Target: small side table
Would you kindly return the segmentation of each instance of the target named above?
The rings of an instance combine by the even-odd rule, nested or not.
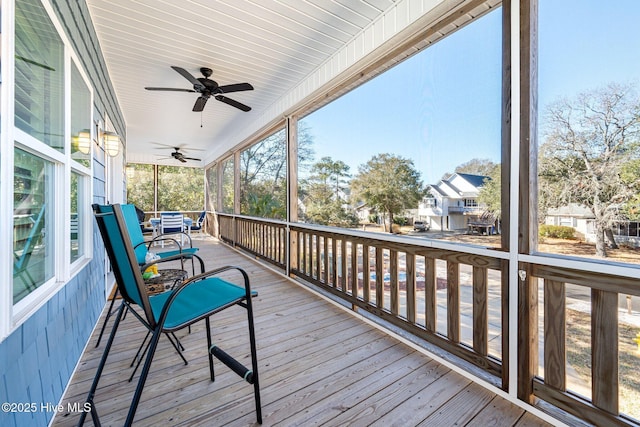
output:
[[[150,295],[154,295],[163,292],[172,288],[186,279],[188,275],[187,271],[179,269],[158,269],[159,276],[144,280],[147,287],[148,293]]]

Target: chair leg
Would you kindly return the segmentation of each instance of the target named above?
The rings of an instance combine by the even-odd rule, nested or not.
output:
[[[146,353],[146,347],[144,351],[141,356],[141,352],[144,346],[147,342],[147,340],[151,334],[151,331],[148,331],[143,340],[143,341],[139,347],[137,352],[132,361],[129,367],[133,367],[135,363],[138,358],[142,359]],[[138,362],[138,366],[139,364],[141,362]],[[131,378],[128,380],[131,381]],[[148,344],[147,347],[148,349]]]
[[[154,331],[147,352],[147,356],[134,394],[124,426],[129,427],[132,425],[141,397],[141,395],[149,373],[151,364],[157,347],[159,339],[162,334],[161,326],[158,326]]]
[[[100,378],[113,342],[121,319],[124,311],[125,305],[123,301],[118,310],[114,324],[96,372],[93,382],[85,402],[90,404],[92,418],[94,425],[99,426],[100,424],[94,402],[94,398]],[[83,425],[86,418],[87,412],[83,411],[78,425],[79,427]]]
[[[246,306],[248,318],[248,323],[250,343],[253,375],[254,394],[256,409],[257,422],[262,425],[261,401],[260,396],[259,379],[258,370],[257,349],[255,335],[255,330],[253,318],[253,312],[251,298],[246,301]]]
[[[151,331],[148,331],[147,335],[146,335],[135,356],[130,365],[132,368],[136,360],[138,361],[127,382],[131,382],[136,372],[148,350],[150,343],[149,341],[146,346],[144,350],[141,355],[140,353],[147,339],[151,333]],[[171,333],[174,337],[176,341],[174,342],[169,334],[170,333],[165,333],[168,339],[171,343],[178,354],[183,361],[185,365],[188,365],[188,362],[182,353],[181,349],[184,350],[184,348],[174,333]]]
[[[112,314],[112,310],[117,297],[119,293],[119,290],[116,286],[116,291],[110,303],[109,308],[104,321],[95,347],[96,348],[98,347],[101,341],[101,339],[106,328],[107,323]]]
[[[210,330],[210,319],[208,316],[205,320],[206,327],[207,341],[207,349],[210,349],[212,345],[211,335]],[[213,361],[213,357],[210,351],[207,352],[209,360],[210,376],[212,382],[216,381],[215,380],[214,369]]]

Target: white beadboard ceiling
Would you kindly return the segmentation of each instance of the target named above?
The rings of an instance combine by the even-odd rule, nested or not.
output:
[[[87,0],[102,50],[127,126],[127,161],[183,164],[173,160],[163,161],[175,146],[183,147],[184,155],[201,158],[204,162],[189,162],[188,165],[202,166],[233,147],[246,132],[269,119],[279,102],[288,96],[333,56],[365,31],[369,31],[379,19],[397,5],[393,0]],[[213,69],[211,78],[221,85],[244,82],[250,82],[256,90],[229,94],[229,97],[252,107],[249,113],[210,98],[202,114],[191,111],[198,93],[146,91],[145,86],[191,89],[192,84],[172,69],[172,65],[184,68],[196,77],[201,77],[200,66]],[[420,8],[431,7],[440,1],[423,0]]]

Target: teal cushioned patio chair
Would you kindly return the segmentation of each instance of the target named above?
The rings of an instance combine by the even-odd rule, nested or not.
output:
[[[192,275],[195,275],[195,259],[199,260],[200,269],[200,273],[204,272],[205,268],[203,260],[195,254],[200,249],[192,246],[189,238],[189,247],[180,247],[175,239],[161,235],[150,241],[145,241],[143,233],[140,227],[135,205],[131,204],[123,204],[121,207],[127,228],[134,250],[138,265],[142,268],[146,263],[146,256],[153,243],[162,240],[170,240],[176,243],[179,249],[160,252],[153,252],[160,257],[159,262],[165,262],[179,260],[181,264],[181,269],[184,269],[184,260],[190,259],[192,264]],[[99,346],[108,321],[112,314],[112,309],[116,299],[114,294],[96,344],[96,348]],[[100,212],[111,211],[111,205],[95,205]],[[116,295],[120,291],[116,290]]]
[[[138,264],[142,265],[146,263],[146,256],[155,242],[168,241],[174,242],[179,249],[160,252],[153,252],[162,259],[180,254],[187,256],[197,253],[199,248],[193,247],[191,239],[186,233],[179,233],[187,237],[188,246],[186,247],[179,245],[177,240],[162,234],[149,241],[145,241],[144,236],[140,228],[134,204],[123,204],[121,207],[133,246]],[[195,268],[192,264],[192,271],[195,275]]]
[[[121,206],[116,204],[111,206],[94,206],[95,215],[116,280],[122,298],[113,327],[103,353],[86,400],[90,406],[92,419],[95,425],[100,425],[98,414],[94,400],[96,390],[117,330],[125,309],[129,307],[131,312],[153,332],[143,368],[124,425],[128,427],[132,424],[160,337],[163,333],[176,331],[187,327],[194,323],[204,319],[206,328],[210,377],[214,381],[213,355],[245,380],[254,386],[254,397],[258,424],[262,423],[257,362],[255,333],[251,298],[257,294],[251,292],[248,275],[239,267],[227,266],[206,272],[190,278],[171,291],[149,296],[146,292],[142,276],[129,235]],[[251,370],[245,367],[218,347],[211,344],[210,316],[225,309],[236,305],[247,309],[249,342],[251,355]],[[237,272],[242,280],[242,285],[237,285],[216,276],[224,272]],[[79,424],[83,426],[87,413],[83,411]],[[140,307],[141,315],[134,309],[135,305]]]

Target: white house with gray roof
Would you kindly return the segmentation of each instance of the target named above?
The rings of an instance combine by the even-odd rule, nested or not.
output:
[[[419,205],[417,219],[427,222],[432,230],[467,230],[470,221],[478,221],[484,212],[484,208],[478,203],[477,198],[481,188],[488,176],[459,173],[455,173],[449,177],[435,184],[428,185],[429,195],[425,197]]]

